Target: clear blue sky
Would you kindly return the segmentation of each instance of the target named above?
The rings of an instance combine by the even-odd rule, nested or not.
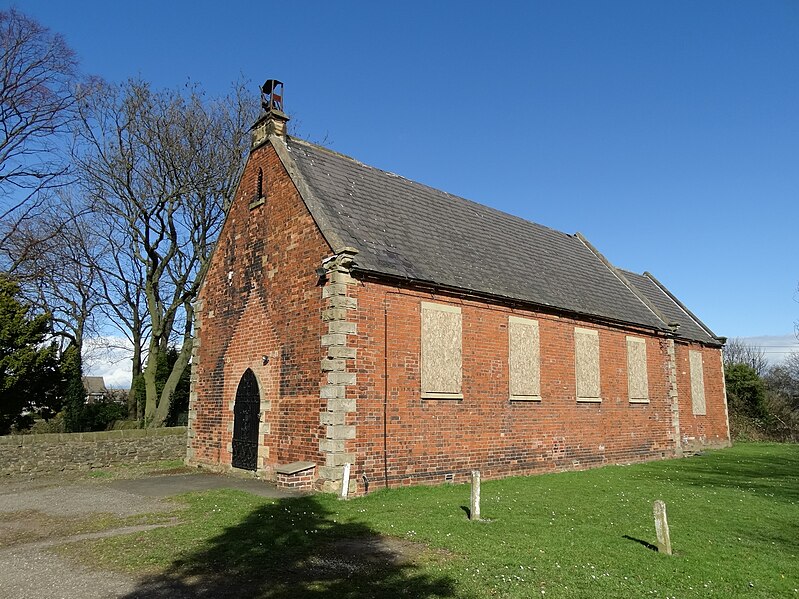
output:
[[[270,76],[285,81],[286,108],[300,123],[300,132],[315,141],[327,137],[330,147],[379,167],[569,233],[581,231],[616,265],[638,271],[651,270],[718,334],[732,336],[788,335],[799,317],[799,71],[799,3],[795,0],[737,1],[400,2],[150,2],[24,0],[12,4],[64,36],[78,54],[84,71],[117,82],[137,75],[159,86],[177,86],[194,79],[212,93],[223,92],[240,75],[257,85]]]

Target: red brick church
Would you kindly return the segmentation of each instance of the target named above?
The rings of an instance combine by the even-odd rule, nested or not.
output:
[[[264,87],[263,113],[253,128],[252,148],[198,297],[187,462],[219,469],[242,468],[282,482],[335,491],[341,484],[345,464],[350,464],[350,491],[358,493],[385,486],[464,480],[473,468],[488,478],[656,459],[730,444],[721,352],[723,342],[650,273],[637,274],[616,268],[582,236],[562,233],[412,181],[287,135],[281,83],[270,79]]]

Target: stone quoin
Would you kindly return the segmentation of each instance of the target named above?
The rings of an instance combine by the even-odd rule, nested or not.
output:
[[[197,298],[187,462],[225,471],[236,464],[265,478],[287,482],[291,476],[280,466],[304,462],[298,484],[332,492],[340,490],[344,464],[351,464],[350,495],[386,486],[468,481],[474,469],[485,479],[673,457],[730,443],[721,352],[724,343],[649,273],[637,274],[616,268],[582,236],[565,234],[385,172],[287,134],[282,83],[271,79],[264,87],[263,112],[253,128],[253,145]]]

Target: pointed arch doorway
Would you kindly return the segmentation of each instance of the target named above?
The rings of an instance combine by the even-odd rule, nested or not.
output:
[[[241,379],[238,386],[234,406],[234,425],[232,445],[232,467],[255,471],[257,467],[257,462],[259,439],[258,439],[260,415],[260,394],[257,380],[252,370],[247,369]]]

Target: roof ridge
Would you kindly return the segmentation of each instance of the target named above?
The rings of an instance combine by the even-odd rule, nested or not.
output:
[[[454,194],[428,184],[423,183],[394,172],[367,164],[353,157],[320,145],[299,138],[287,136],[287,141],[292,142],[324,152],[336,157],[341,158],[373,171],[401,179],[413,186],[424,188],[453,200],[463,202],[484,211],[488,211],[502,217],[521,222],[567,237],[575,238],[575,235],[554,228],[519,216],[459,195]]]
[[[660,312],[660,306],[629,280],[577,234],[570,234],[405,177],[311,142],[294,138],[281,138],[272,142],[321,232],[334,251],[344,242],[360,251],[355,263],[360,271],[527,303],[615,322],[623,322],[655,331],[669,332],[666,319]]]
[[[690,318],[713,339],[721,340],[722,338],[718,336],[694,314],[655,277],[650,271],[646,271],[642,274],[649,279],[666,295]]]
[[[664,314],[650,301],[643,294],[633,283],[626,278],[619,268],[615,267],[611,262],[579,232],[575,235],[628,289],[632,292],[634,296],[650,310],[660,322],[661,322],[670,330],[672,330]]]

